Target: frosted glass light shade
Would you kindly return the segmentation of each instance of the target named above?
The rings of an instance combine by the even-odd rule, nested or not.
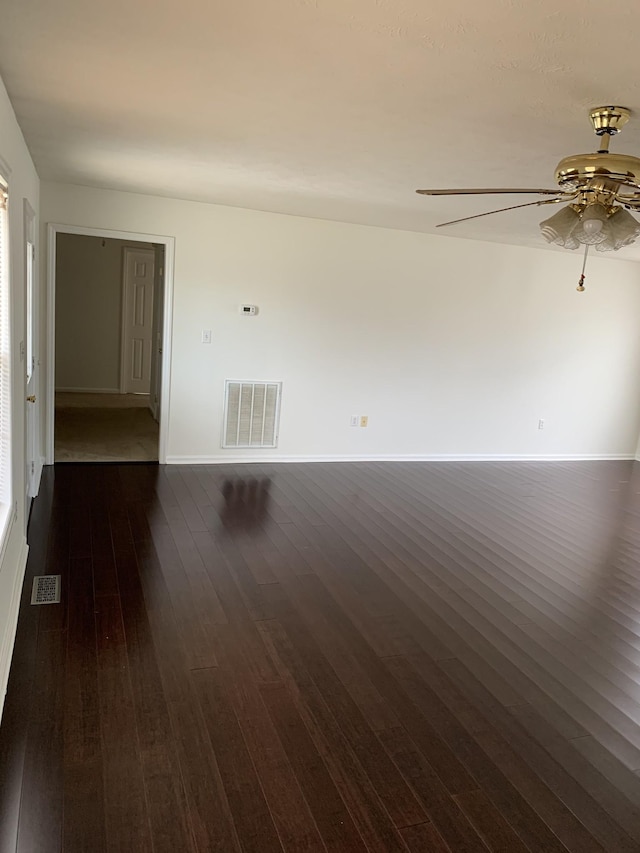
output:
[[[640,223],[624,209],[618,208],[609,218],[605,226],[606,232],[606,239],[602,242],[596,245],[596,250],[601,251],[618,250],[624,246],[629,245],[635,241],[640,235]]]
[[[620,208],[609,218],[608,223],[617,249],[632,243],[640,236],[640,223],[629,213],[625,209]]]
[[[547,219],[540,223],[541,233],[547,242],[573,249],[579,245],[578,241],[572,238],[572,233],[580,221],[580,217],[572,207],[568,205]]]
[[[609,227],[606,234],[605,239],[596,245],[596,250],[600,252],[604,252],[618,249],[617,248],[610,229]]]

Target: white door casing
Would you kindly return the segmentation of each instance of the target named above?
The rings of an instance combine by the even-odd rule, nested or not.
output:
[[[121,376],[120,389],[122,393],[150,393],[154,316],[153,306],[154,300],[154,268],[155,254],[152,249],[142,249],[124,248],[122,304]]]

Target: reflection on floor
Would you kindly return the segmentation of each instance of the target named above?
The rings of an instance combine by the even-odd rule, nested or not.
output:
[[[55,462],[82,461],[104,461],[108,462],[129,461],[154,461],[158,459],[158,444],[159,428],[148,407],[150,398],[146,395],[114,394],[58,393],[56,395],[55,426]]]

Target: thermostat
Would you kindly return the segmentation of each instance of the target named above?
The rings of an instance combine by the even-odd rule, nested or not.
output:
[[[240,307],[240,313],[247,315],[256,315],[258,312],[258,308],[256,305],[246,304],[242,304]]]

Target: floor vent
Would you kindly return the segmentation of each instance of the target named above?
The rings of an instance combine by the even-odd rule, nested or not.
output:
[[[35,576],[33,580],[31,603],[33,605],[60,603],[61,575],[43,575],[41,576]]]
[[[232,381],[227,379],[225,387],[225,404],[222,448],[277,448],[279,414],[282,382],[274,382]]]

